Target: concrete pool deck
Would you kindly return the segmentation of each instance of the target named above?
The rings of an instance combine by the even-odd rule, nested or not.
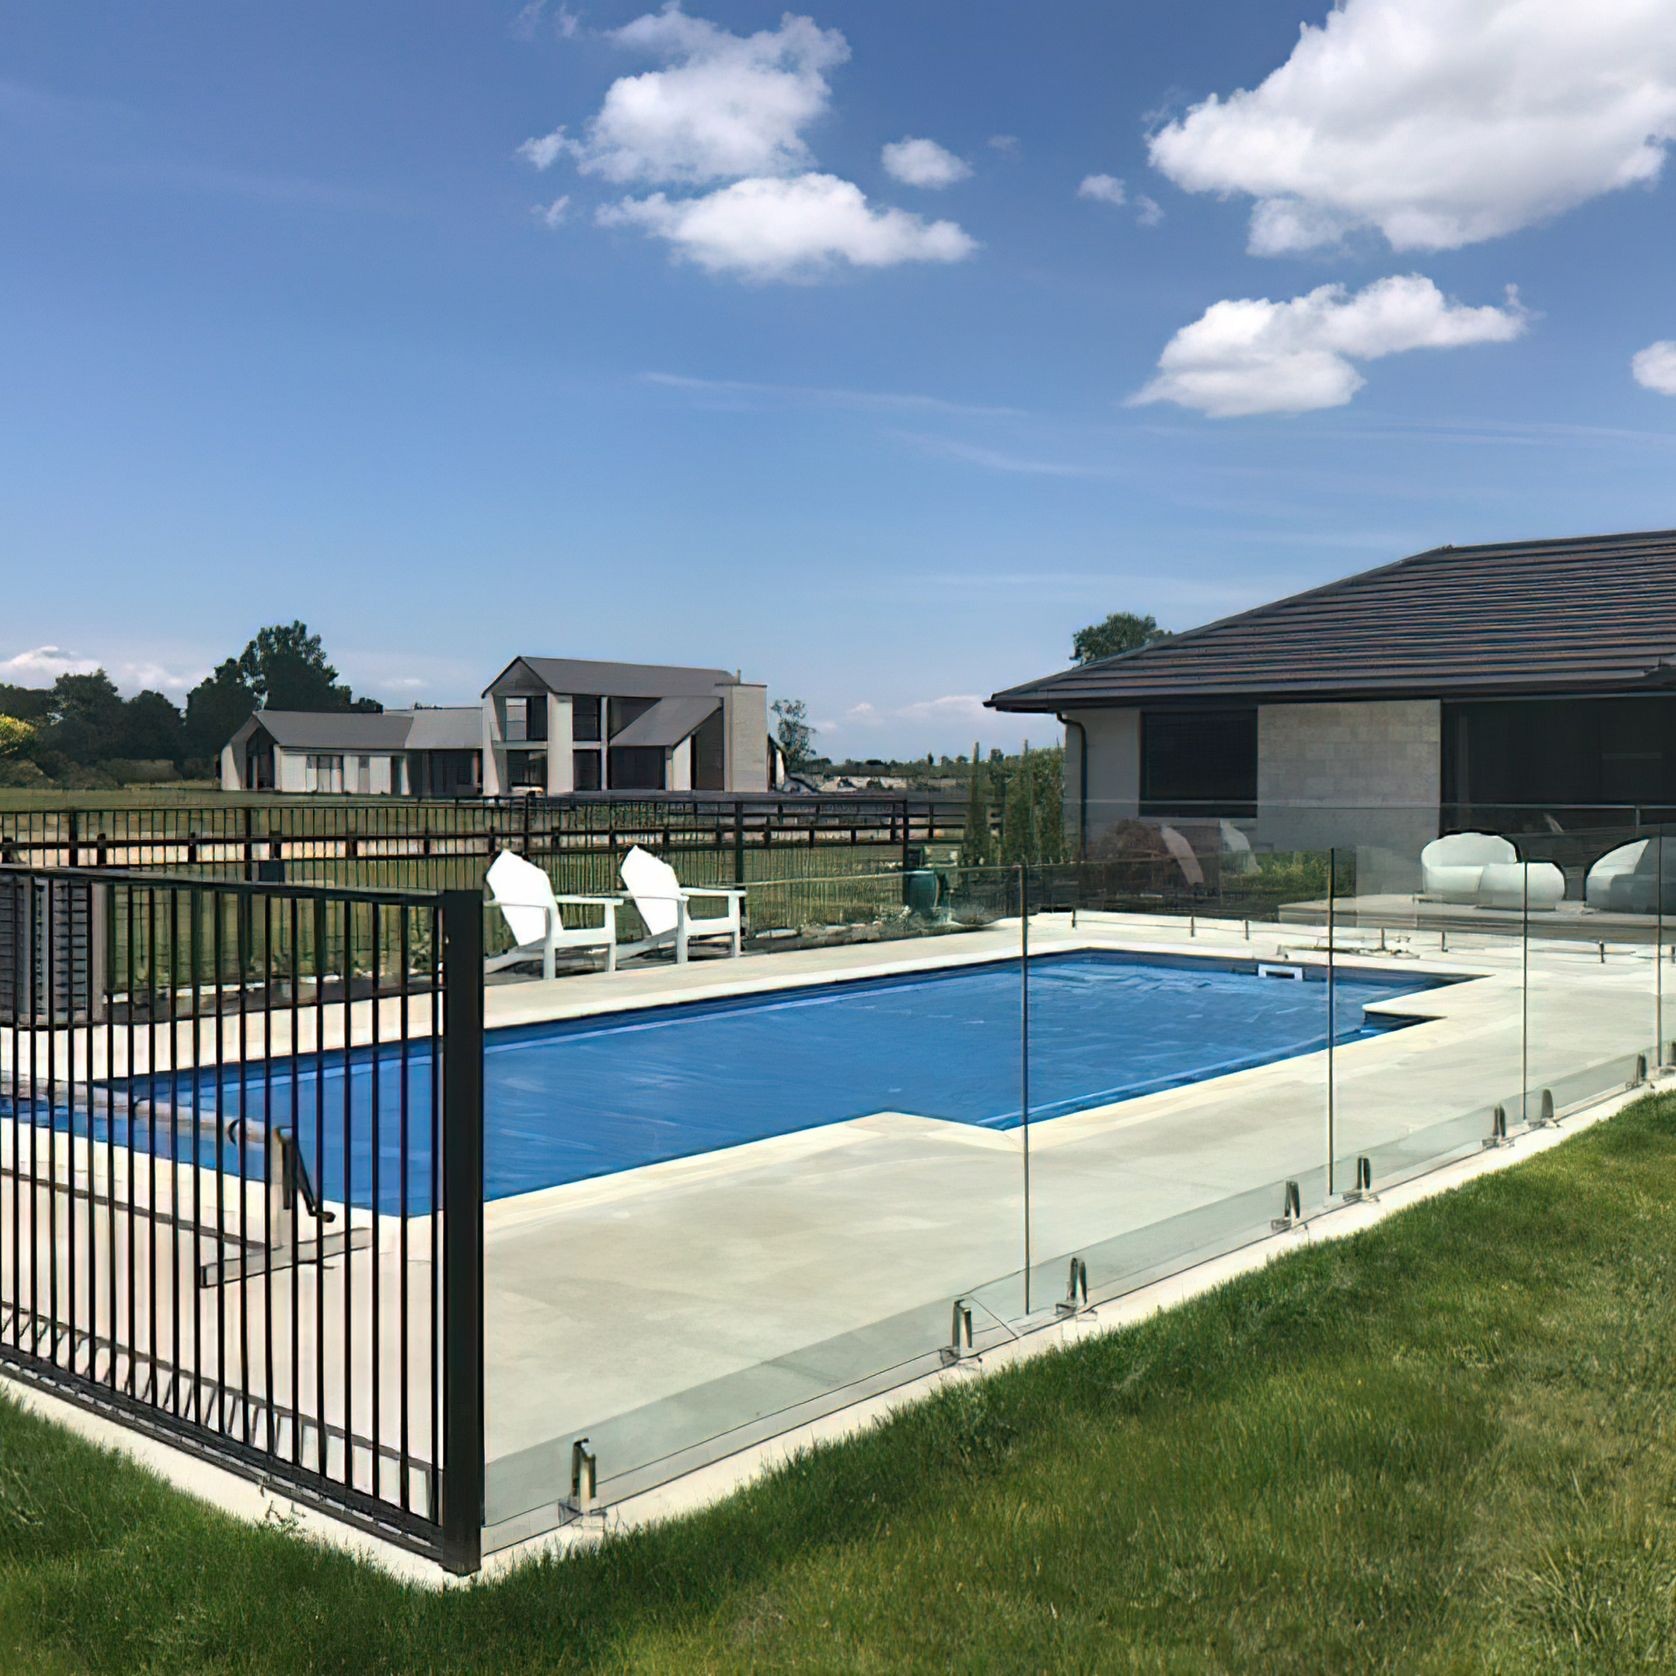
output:
[[[971,1299],[979,1348],[1007,1341],[1025,1313],[1025,1151],[1029,1152],[1030,1319],[1050,1318],[1072,1255],[1086,1259],[1095,1293],[1119,1291],[1267,1232],[1289,1178],[1303,1182],[1306,1210],[1325,1190],[1328,1055],[1319,1052],[1006,1132],[889,1112],[490,1203],[485,1214],[489,1546],[513,1542],[567,1520],[572,1442],[587,1437],[605,1500],[627,1496],[937,1366],[955,1298]],[[1477,1147],[1499,1102],[1516,1126],[1521,1090],[1553,1089],[1560,1108],[1608,1093],[1655,1041],[1659,969],[1648,947],[1612,949],[1511,938],[1409,938],[1405,955],[1341,954],[1367,970],[1433,972],[1472,979],[1374,1005],[1421,1022],[1337,1049],[1332,1098],[1339,1191],[1357,1155],[1393,1156],[1401,1169]],[[947,937],[798,951],[491,987],[485,1000],[490,1027],[1016,957],[1017,923]],[[1322,963],[1307,927],[1129,916],[1051,915],[1031,921],[1032,952],[1093,948]],[[290,1330],[292,1278],[276,1275],[273,1285],[224,1298],[253,1341]],[[335,1333],[343,1282],[309,1275],[295,1286],[306,1343],[318,1307]],[[416,1294],[431,1286],[427,1221],[410,1221],[406,1271]],[[386,1297],[394,1296],[405,1267],[387,1220],[376,1261]],[[97,1184],[104,1156],[59,1138],[59,1156]],[[331,1010],[353,1041],[371,1037],[371,1003]],[[340,1423],[345,1392],[334,1364],[324,1406],[328,1428]],[[196,1297],[191,1256],[158,1286]],[[212,1373],[189,1333],[166,1358]],[[357,1300],[374,1266],[369,1257],[353,1267]],[[370,1348],[347,1382],[354,1389],[370,1370]],[[787,1066],[788,1077],[834,1070]]]
[[[916,1365],[947,1339],[953,1298],[974,1293],[1010,1319],[1024,1304],[1024,1134],[882,1114],[493,1204],[488,1217],[490,1518],[507,1517],[509,1534],[559,1514],[533,1505],[546,1485],[567,1494],[571,1441],[585,1435],[598,1458],[601,1488],[626,1490],[833,1399],[835,1393],[865,1394],[879,1370]],[[1096,1290],[1261,1226],[1280,1212],[1285,1180],[1324,1176],[1328,1056],[1318,1052],[1030,1127],[1032,1309],[1053,1303],[1069,1258],[1130,1238],[1092,1278]],[[1523,990],[1523,951],[1495,945],[1425,959],[1357,956],[1369,969],[1423,971],[1478,978],[1375,1005],[1425,1023],[1338,1049],[1333,1074],[1339,1189],[1354,1159],[1461,1117],[1469,1147],[1488,1135],[1497,1102],[1514,1109],[1527,1075],[1533,1092],[1652,1046],[1654,966],[1646,951],[1599,966],[1564,950],[1538,952]],[[1286,927],[1185,923],[1083,915],[1078,924],[1033,922],[1033,951],[1080,947],[1318,961]],[[958,948],[890,945],[773,957],[773,987],[1016,953],[1016,924],[960,939]],[[755,972],[708,967],[682,993],[747,993]],[[577,979],[561,1004],[567,1017],[598,1007],[602,980]],[[536,988],[529,985],[498,1015],[510,1022],[551,1015]],[[643,973],[621,1005],[643,1005],[664,993],[665,974]]]

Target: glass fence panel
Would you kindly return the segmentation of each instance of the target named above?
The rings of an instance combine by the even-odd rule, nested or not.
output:
[[[1676,878],[1667,873],[1663,831],[1615,824],[1528,834],[1519,839],[1528,879],[1526,1111],[1533,1122],[1594,1094],[1609,1093],[1624,1085],[1624,1064],[1644,1055],[1649,1072],[1656,1065],[1664,973],[1658,959],[1664,910],[1676,901]],[[1676,873],[1675,844],[1667,859]]]
[[[1317,1213],[1476,1151],[1553,1105],[1560,1112],[1630,1078],[1659,1033],[1661,893],[1639,921],[1590,904],[1590,875],[1617,835],[1608,822],[1553,829],[1529,814],[1453,831],[1431,810],[1265,805],[1168,813],[1087,801],[1058,834],[1029,822],[912,846],[894,866],[849,866],[839,845],[812,842],[802,868],[771,846],[704,867],[695,850],[614,865],[597,890],[571,889],[536,857],[558,915],[517,926],[518,897],[486,904],[498,958],[489,983],[487,1288],[490,1547],[552,1526],[1256,1240]]]
[[[1269,1232],[1272,1221],[1319,1209],[1324,1199],[1325,1050],[1330,1034],[1324,915],[1328,877],[1326,853],[1268,846],[1252,822],[1227,815],[1148,821],[1115,806],[1089,805],[1090,856],[1083,865],[1029,870],[1030,1121],[1027,1130],[1031,1232],[1029,1303],[1032,1313],[1056,1313],[1079,1289],[1090,1298],[1111,1296]]]
[[[760,886],[729,896],[723,912],[625,869],[634,909],[615,973],[489,985],[486,1059],[488,1540],[493,1547],[585,1512],[993,1343],[1023,1311],[1024,1194],[1018,1117],[1022,1101],[1022,946],[1018,871],[943,866],[862,879],[845,917],[836,896],[807,891],[786,940],[765,950],[718,921],[738,908],[758,932],[771,914]],[[664,943],[630,954],[633,942],[664,935]]]
[[[1335,1193],[1361,1196],[1470,1153],[1519,1124],[1525,1083],[1525,875],[1496,837],[1473,833],[1429,837],[1404,813],[1347,810],[1333,855],[1334,987],[1360,1003],[1343,1011],[1332,1055],[1332,1170]]]

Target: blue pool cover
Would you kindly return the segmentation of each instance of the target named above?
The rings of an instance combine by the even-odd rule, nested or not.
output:
[[[486,1194],[494,1199],[889,1110],[1001,1129],[1020,1123],[1020,969],[1010,961],[634,1011],[490,1032],[485,1055]],[[1259,975],[1251,964],[1086,951],[1036,957],[1029,965],[1032,1122],[1320,1049],[1327,1042],[1327,986],[1317,970],[1304,982]],[[190,1123],[148,1139],[137,1122],[132,1144],[215,1160],[215,1119],[296,1125],[309,1170],[324,1197],[341,1200],[347,1172],[353,1203],[372,1204],[376,1127],[379,1210],[400,1211],[401,1068],[396,1048],[246,1066],[203,1075],[195,1084],[162,1077],[130,1091],[200,1115],[203,1140]],[[405,1209],[415,1215],[430,1205],[431,1055],[422,1042],[410,1054],[407,1091],[411,1138]],[[1364,1005],[1433,987],[1421,974],[1340,974],[1335,985],[1339,1042],[1371,1033]],[[233,1149],[225,1148],[223,1167],[239,1168]]]

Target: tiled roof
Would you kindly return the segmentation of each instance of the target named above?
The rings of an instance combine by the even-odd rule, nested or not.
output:
[[[1676,679],[1676,531],[1438,548],[1136,649],[996,693],[988,702],[997,710],[1054,712],[1099,705],[1263,697],[1470,696],[1513,692],[1634,691]]]

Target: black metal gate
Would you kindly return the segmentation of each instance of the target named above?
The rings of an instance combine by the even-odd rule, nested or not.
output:
[[[482,1328],[482,902],[472,890],[433,895],[0,866],[0,1365],[468,1572],[479,1565],[483,1483]]]

